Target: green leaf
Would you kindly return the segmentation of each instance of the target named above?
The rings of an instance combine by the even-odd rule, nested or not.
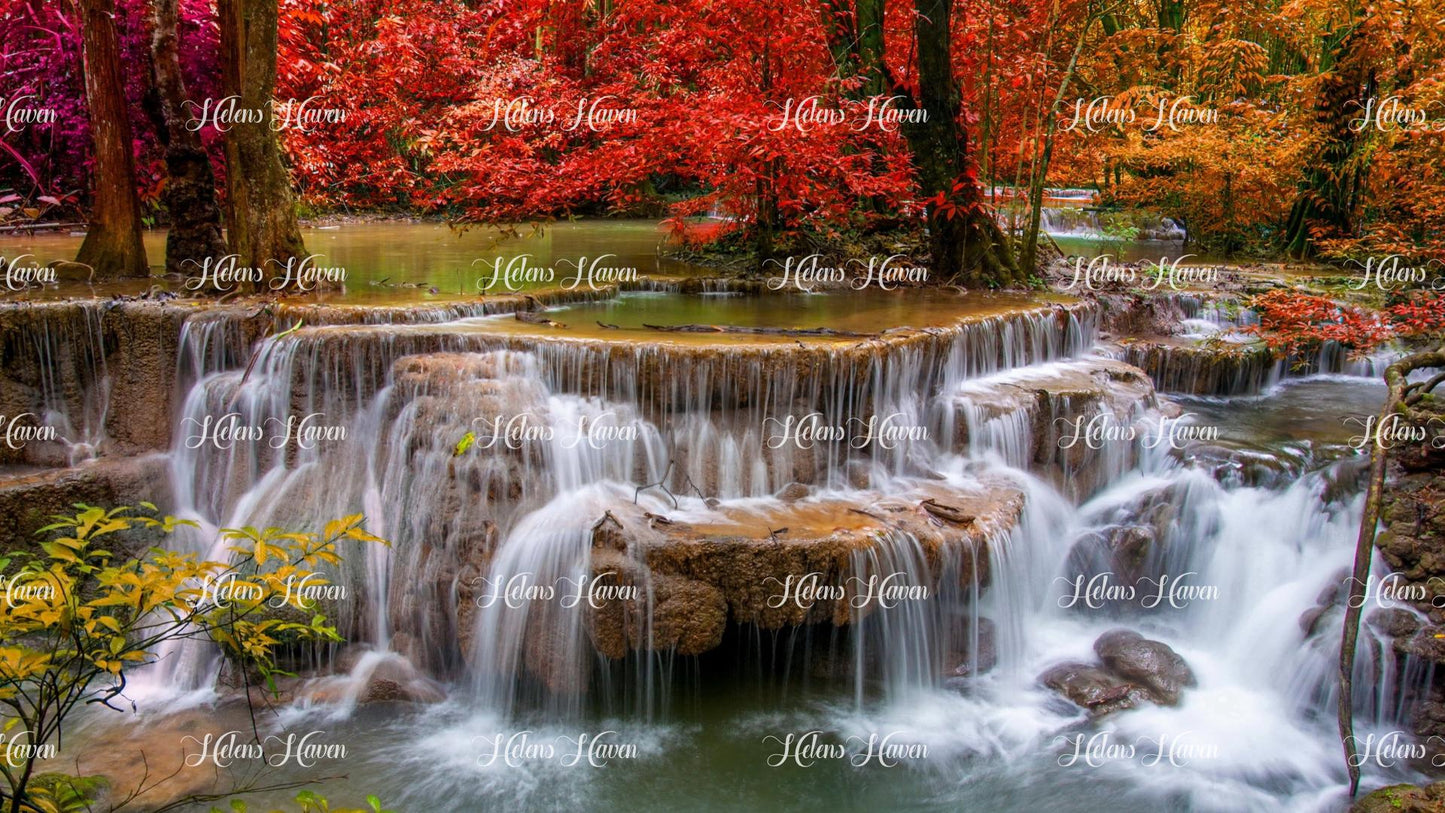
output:
[[[476,441],[476,435],[469,430],[456,445],[454,452],[454,456],[460,456],[466,452]]]

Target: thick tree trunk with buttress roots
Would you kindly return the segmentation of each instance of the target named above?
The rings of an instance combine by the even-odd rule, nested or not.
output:
[[[85,91],[94,150],[95,190],[89,228],[75,261],[92,268],[96,278],[142,277],[150,274],[142,238],[141,210],[136,190],[132,137],[120,66],[120,54],[114,22],[113,0],[81,0]]]
[[[217,6],[220,29],[223,96],[237,96],[239,109],[264,111],[261,123],[236,124],[226,133],[225,150],[227,165],[227,226],[230,247],[242,266],[264,269],[269,278],[283,272],[286,261],[305,256],[288,175],[283,164],[277,134],[272,125],[274,113],[272,106],[277,68],[278,0],[218,0]]]
[[[935,278],[974,287],[989,287],[1016,284],[1024,280],[1003,234],[984,204],[984,196],[976,180],[969,176],[968,136],[959,123],[960,98],[951,73],[950,0],[916,0],[916,33],[919,88],[918,106],[926,111],[926,119],[904,127],[913,154],[923,197],[945,196],[952,208],[930,204],[927,214],[932,269]]]

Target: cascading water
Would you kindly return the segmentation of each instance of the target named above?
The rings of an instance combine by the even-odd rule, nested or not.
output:
[[[418,807],[442,800],[561,802],[607,808],[643,770],[664,786],[687,787],[689,762],[674,749],[743,755],[770,733],[794,727],[859,739],[892,729],[927,747],[930,762],[863,792],[846,768],[824,773],[828,799],[885,797],[898,781],[922,783],[941,806],[1026,802],[1090,810],[1114,798],[1201,810],[1328,808],[1341,786],[1330,699],[1337,612],[1308,633],[1299,622],[1350,559],[1361,500],[1332,488],[1358,460],[1349,457],[1304,467],[1280,484],[1242,485],[1147,433],[1166,416],[1160,404],[1117,371],[1098,375],[1092,311],[1047,308],[862,344],[779,343],[724,349],[586,339],[541,341],[490,331],[485,317],[428,325],[313,327],[263,343],[248,373],[237,335],[224,321],[188,324],[181,358],[189,389],[173,443],[171,472],[182,513],[203,524],[190,543],[203,554],[221,525],[306,525],[363,509],[392,548],[355,553],[334,577],[361,598],[345,629],[372,650],[352,663],[346,715],[377,666],[401,659],[449,683],[451,699],[391,729],[406,745],[377,749],[367,772]],[[653,613],[665,596],[647,548],[627,543],[607,586],[638,589],[624,622],[629,652],[604,657],[585,591],[596,582],[598,527],[612,512],[645,511],[650,523],[714,527],[731,510],[805,514],[830,499],[871,510],[887,494],[984,494],[984,482],[1002,481],[1024,496],[1016,523],[981,533],[986,545],[940,545],[898,526],[851,550],[831,582],[852,592],[894,577],[889,601],[850,602],[841,622],[810,621],[786,646],[831,649],[841,637],[848,666],[841,689],[774,714],[712,709],[697,724],[650,723],[679,713],[665,690],[691,669],[651,645],[664,625]],[[1174,706],[1147,704],[1095,720],[1038,681],[1061,662],[1093,663],[1095,639],[1121,626],[1177,650],[1196,679]],[[514,779],[477,767],[475,738],[523,730],[572,731],[619,694],[642,697],[631,719],[603,719],[642,744],[636,764],[582,789],[535,765]],[[291,417],[317,415],[346,432],[321,446],[185,444],[208,417],[236,413],[239,426],[284,427]],[[1356,702],[1363,727],[1400,728],[1407,703],[1372,672],[1408,667],[1362,657]],[[1181,764],[1161,768],[1138,759],[1067,760],[1076,748],[1104,742],[1180,744]],[[799,444],[787,432],[812,414],[823,428],[882,418],[920,432],[860,443],[846,433]],[[213,682],[219,661],[199,647],[167,654],[156,682],[181,691]],[[1071,449],[1064,435],[1089,419],[1138,430],[1132,440]],[[763,770],[740,793],[754,805],[772,801]],[[1041,770],[1058,777],[1053,793],[1019,788]],[[789,528],[773,529],[758,545],[784,545]]]

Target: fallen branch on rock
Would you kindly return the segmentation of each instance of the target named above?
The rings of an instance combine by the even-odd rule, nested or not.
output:
[[[515,319],[522,322],[551,327],[566,328],[565,324],[557,322],[539,313],[530,311],[517,311],[514,315]]]
[[[920,502],[920,507],[934,518],[952,524],[961,525],[970,524],[977,520],[975,516],[966,514],[957,508],[940,503],[931,498]]]

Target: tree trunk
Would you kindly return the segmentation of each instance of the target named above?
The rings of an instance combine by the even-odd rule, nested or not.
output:
[[[218,258],[227,253],[220,209],[215,190],[216,179],[198,132],[187,126],[187,94],[179,61],[178,34],[178,0],[153,0],[153,22],[152,57],[161,118],[159,129],[165,139],[167,180],[165,200],[170,219],[166,250],[167,271],[184,274],[208,257]]]
[[[1338,46],[1330,51],[1334,66],[1322,78],[1314,116],[1318,129],[1324,133],[1324,141],[1317,154],[1307,166],[1304,185],[1293,202],[1286,225],[1284,243],[1289,256],[1305,260],[1315,252],[1315,231],[1335,237],[1353,234],[1355,202],[1366,171],[1356,157],[1364,138],[1352,126],[1352,120],[1365,109],[1364,102],[1375,93],[1373,74],[1365,67],[1358,27],[1342,38]]]
[[[1059,87],[1047,114],[1047,119],[1041,139],[1041,151],[1037,156],[1028,192],[1029,198],[1029,215],[1024,237],[1020,250],[1020,266],[1026,269],[1034,269],[1037,259],[1037,246],[1041,230],[1043,197],[1054,148],[1060,111],[1095,16],[1091,14],[1083,23],[1070,59],[1061,78]]]
[[[959,123],[960,101],[951,68],[950,0],[915,0],[919,97],[916,105],[927,112],[926,120],[908,124],[904,130],[912,150],[923,198],[942,198],[948,206],[930,203],[926,211],[932,270],[934,278],[975,287],[996,287],[1024,281],[1000,228],[988,210],[976,178],[969,171],[968,135]]]
[[[757,207],[754,240],[756,257],[755,262],[759,269],[766,267],[766,263],[773,258],[775,247],[774,243],[778,217],[776,194],[772,187],[774,161],[768,161],[767,166],[769,171],[766,178],[760,177],[756,184]]]
[[[854,14],[844,0],[822,0],[821,6],[826,40],[834,63],[835,74],[841,78],[852,76],[858,73],[856,42],[857,34],[854,23]]]
[[[236,96],[238,109],[263,111],[261,123],[236,124],[226,133],[227,191],[226,219],[231,252],[238,255],[240,266],[265,269],[269,279],[290,259],[305,256],[288,175],[281,159],[280,146],[272,124],[278,48],[278,0],[218,0],[223,95]]]
[[[766,159],[760,168],[759,175],[755,183],[756,209],[754,238],[755,258],[755,268],[762,270],[775,253],[775,237],[780,224],[777,189],[778,167],[780,162],[774,159]],[[764,98],[770,96],[773,87],[772,76],[771,50],[766,44],[761,57],[759,89]]]
[[[885,48],[883,27],[884,19],[884,0],[857,0],[855,5],[858,51],[858,71],[864,78],[863,93],[867,96],[877,96],[884,93],[887,85],[884,61]]]
[[[95,193],[88,232],[75,261],[91,267],[96,278],[141,277],[150,274],[143,244],[140,204],[136,192],[133,146],[120,63],[121,59],[114,22],[113,0],[81,0],[85,90],[94,150]]]

